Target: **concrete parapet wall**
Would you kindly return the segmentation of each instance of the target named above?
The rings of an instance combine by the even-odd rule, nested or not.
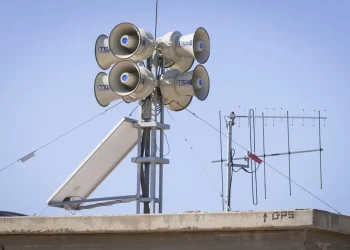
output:
[[[113,249],[202,249],[285,249],[295,249],[350,250],[350,217],[317,210],[294,210],[290,211],[271,211],[215,213],[166,214],[146,215],[102,216],[39,217],[0,218],[0,250],[19,249]]]

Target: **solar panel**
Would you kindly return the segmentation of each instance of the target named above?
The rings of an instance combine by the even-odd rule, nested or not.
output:
[[[58,202],[81,199],[82,200],[86,199],[130,152],[135,146],[138,140],[138,129],[133,127],[133,123],[137,123],[136,120],[124,117],[110,132],[103,140],[90,154],[76,169],[68,178],[47,201],[48,205],[53,205],[53,203]],[[63,207],[63,205],[55,205],[55,207]],[[78,207],[80,204],[76,204]]]

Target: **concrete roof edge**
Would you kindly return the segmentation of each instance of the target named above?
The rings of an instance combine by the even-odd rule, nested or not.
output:
[[[343,216],[338,217],[338,225],[329,226],[329,219],[331,216],[331,222],[335,224],[337,215],[312,209],[300,209],[298,210],[260,211],[248,211],[224,213],[194,213],[172,214],[138,215],[118,215],[108,216],[104,215],[94,216],[42,217],[24,217],[0,218],[0,234],[4,235],[17,234],[78,234],[101,233],[139,233],[201,231],[237,231],[301,229],[318,229],[336,231],[338,230],[343,233],[350,232],[350,223],[339,222],[342,219],[349,221],[350,217]]]
[[[320,229],[323,230],[346,234],[350,234],[350,216],[348,216],[340,214],[331,213],[327,211],[321,210],[313,209],[313,222],[314,228]]]

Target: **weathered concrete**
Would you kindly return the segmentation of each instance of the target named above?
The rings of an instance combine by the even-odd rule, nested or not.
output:
[[[295,210],[293,211],[268,211],[246,212],[173,214],[106,216],[43,217],[30,217],[0,218],[0,250],[2,245],[5,250],[14,249],[43,249],[47,248],[54,249],[159,249],[288,249],[322,249],[326,250],[339,249],[350,249],[350,217],[317,210]]]

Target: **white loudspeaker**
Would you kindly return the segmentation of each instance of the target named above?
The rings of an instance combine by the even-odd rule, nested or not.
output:
[[[145,67],[139,66],[135,63],[129,60],[125,60],[118,63],[113,66],[109,74],[109,83],[111,88],[117,95],[122,96],[124,101],[128,103],[144,98],[150,95],[153,91],[156,83],[152,73]]]
[[[210,55],[210,40],[209,36],[207,32],[204,28],[200,27],[194,33],[183,36],[180,32],[176,31],[167,33],[164,36],[157,39],[158,46],[157,51],[165,60],[165,67],[169,69],[177,69],[182,73],[188,71],[192,66],[195,58],[201,64],[205,63],[208,59]]]
[[[128,59],[132,60],[136,62],[144,60],[151,56],[155,48],[154,45],[154,38],[149,32],[142,28],[138,28],[134,25],[130,23],[121,23],[114,27],[110,34],[109,39],[109,44],[111,52],[117,57],[121,59]]]
[[[169,110],[175,111],[179,111],[183,110],[189,106],[192,101],[193,97],[191,96],[183,96],[179,95],[178,94],[177,99],[173,100],[167,104],[166,105]]]
[[[181,36],[179,39],[177,43],[176,52],[178,56],[188,57],[192,57],[196,59],[199,63],[204,64],[208,59],[210,55],[210,40],[209,36],[207,32],[204,28],[200,27],[194,33],[187,35]]]
[[[163,102],[167,107],[169,109],[173,111],[180,111],[184,109],[189,106],[192,101],[193,97],[194,96],[191,96],[181,95],[176,92],[174,82],[175,76],[181,73],[177,70],[169,70],[164,73],[160,78],[160,88],[163,98]]]
[[[173,101],[178,100],[182,100],[186,104],[187,102],[190,103],[190,99],[180,99],[181,96],[190,97],[195,96],[202,101],[206,99],[209,93],[210,85],[210,81],[209,76],[207,71],[203,65],[197,65],[194,70],[185,73],[181,73],[177,70],[172,70],[168,71],[161,76],[160,81],[160,89],[164,99],[164,104],[169,104]]]
[[[102,34],[97,39],[95,45],[95,56],[97,63],[101,69],[105,70],[109,68],[112,65],[122,60],[118,58],[112,54],[109,47],[109,43],[108,38],[106,35]]]
[[[108,75],[103,72],[99,72],[101,73],[98,73],[95,79],[94,86],[94,92],[96,99],[100,106],[105,107],[109,105],[109,103],[115,100],[122,98],[123,97],[119,96],[111,90],[108,79]]]

